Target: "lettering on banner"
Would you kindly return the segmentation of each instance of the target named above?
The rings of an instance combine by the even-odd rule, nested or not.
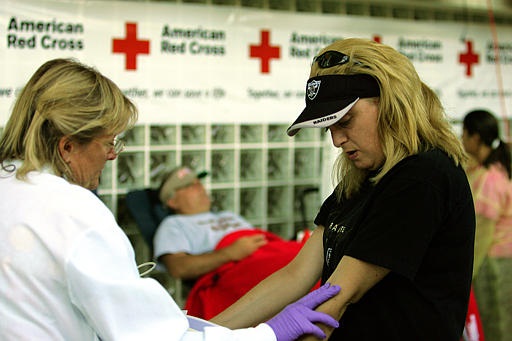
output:
[[[11,88],[0,88],[0,98],[9,98],[13,96],[14,94],[14,90]]]
[[[151,96],[154,98],[175,98],[194,99],[207,98],[211,97],[217,99],[225,97],[226,90],[220,88],[206,89],[194,89],[190,88],[186,89],[177,89],[173,88],[167,89],[155,89],[151,90],[143,88],[133,87],[122,90],[125,95],[131,98],[138,99],[147,99]]]
[[[293,58],[300,59],[311,59],[324,47],[338,40],[343,38],[340,36],[317,35],[311,34],[303,34],[296,32],[292,32],[290,36],[289,43],[289,56]]]
[[[495,43],[490,40],[486,45],[487,49],[486,58],[488,62],[493,64],[496,63],[496,52],[498,55],[500,65],[501,64],[512,64],[512,42],[497,42],[495,46]]]
[[[161,52],[166,54],[183,55],[187,54],[194,55],[223,56],[226,54],[226,47],[225,43],[226,39],[226,31],[223,30],[207,29],[201,27],[193,28],[172,27],[168,25],[164,25],[162,29],[161,39]]]
[[[494,99],[500,97],[508,98],[512,98],[512,90],[507,90],[501,91],[497,89],[459,89],[457,93],[458,97],[462,99],[477,98],[490,99]]]
[[[305,98],[305,91],[301,90],[293,90],[287,89],[283,90],[279,89],[261,89],[247,88],[247,96],[252,99],[256,100],[265,99],[286,99]]]
[[[64,22],[56,19],[50,21],[26,20],[14,16],[9,19],[7,28],[6,45],[8,49],[34,49],[41,48],[47,50],[72,51],[84,50],[84,45],[82,37],[84,33],[84,27],[83,23]]]
[[[270,89],[255,89],[249,88],[248,87],[247,92],[249,98],[258,99],[268,98],[273,99],[279,99],[280,95],[278,91]]]
[[[123,89],[122,88],[122,92],[128,97],[133,98],[148,98],[148,93],[149,93],[148,89],[143,89],[135,87],[131,87],[133,88]]]
[[[23,88],[21,87],[14,88],[10,87],[0,87],[0,98],[6,98],[17,97],[20,92],[21,92]]]
[[[442,41],[438,40],[426,39],[412,39],[400,37],[398,41],[398,45],[397,50],[408,58],[413,63],[418,62],[443,63],[442,45]]]
[[[135,98],[149,98],[151,93],[153,99],[207,99],[211,98],[216,100],[224,98],[226,95],[226,90],[222,88],[215,87],[211,89],[195,89],[159,88],[154,89],[150,91],[146,89],[142,89],[134,88],[122,90],[126,95]]]

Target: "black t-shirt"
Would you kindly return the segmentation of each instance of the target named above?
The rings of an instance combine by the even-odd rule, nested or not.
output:
[[[329,340],[386,340],[429,341],[460,340],[465,320],[472,275],[475,221],[474,207],[470,189],[465,173],[443,152],[436,149],[403,159],[375,185],[365,182],[359,193],[350,199],[338,202],[334,193],[324,202],[315,220],[315,224],[324,226],[324,267],[322,277],[323,283],[329,278],[344,255],[384,267],[392,271],[372,288],[357,302],[348,307],[340,322],[340,327],[334,331]]]

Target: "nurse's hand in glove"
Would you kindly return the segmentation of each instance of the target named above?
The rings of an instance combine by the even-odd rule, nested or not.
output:
[[[313,310],[321,304],[337,294],[340,290],[339,286],[326,283],[318,289],[310,293],[294,303],[287,306],[278,314],[270,320],[266,322],[273,330],[276,335],[278,341],[288,341],[295,340],[305,334],[311,334],[322,339],[326,337],[325,333],[317,326],[313,323],[321,323],[333,328],[337,328],[340,324],[333,317],[327,314],[315,311]]]

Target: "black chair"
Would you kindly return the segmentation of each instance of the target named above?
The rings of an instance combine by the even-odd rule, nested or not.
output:
[[[150,256],[152,260],[153,250],[153,238],[159,225],[164,218],[169,215],[175,212],[163,206],[158,197],[158,190],[150,188],[141,189],[133,190],[127,193],[125,200],[128,210],[133,218],[140,233],[149,248]],[[165,271],[160,271],[154,270],[150,276],[158,280],[174,298],[179,306],[183,308],[186,297],[187,290],[183,288],[184,284],[181,280],[172,277]]]
[[[161,221],[168,215],[173,214],[171,210],[162,205],[158,197],[158,191],[150,188],[145,188],[131,191],[126,194],[126,205],[136,224],[142,236],[150,249],[151,253],[153,250],[153,237]]]

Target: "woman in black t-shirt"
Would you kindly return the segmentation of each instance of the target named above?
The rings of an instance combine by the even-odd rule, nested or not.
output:
[[[286,132],[292,137],[302,128],[315,127],[328,128],[333,144],[341,150],[335,165],[336,189],[324,202],[315,220],[317,227],[297,257],[286,267],[266,279],[213,321],[233,328],[253,325],[271,316],[284,306],[308,292],[318,279],[342,286],[341,293],[316,308],[339,319],[340,327],[335,330],[322,326],[331,340],[459,340],[464,326],[471,280],[475,221],[471,193],[462,165],[467,159],[458,137],[453,132],[436,94],[421,81],[411,62],[404,56],[389,46],[362,39],[344,39],[333,43],[322,50],[314,60],[306,89],[306,108]]]

